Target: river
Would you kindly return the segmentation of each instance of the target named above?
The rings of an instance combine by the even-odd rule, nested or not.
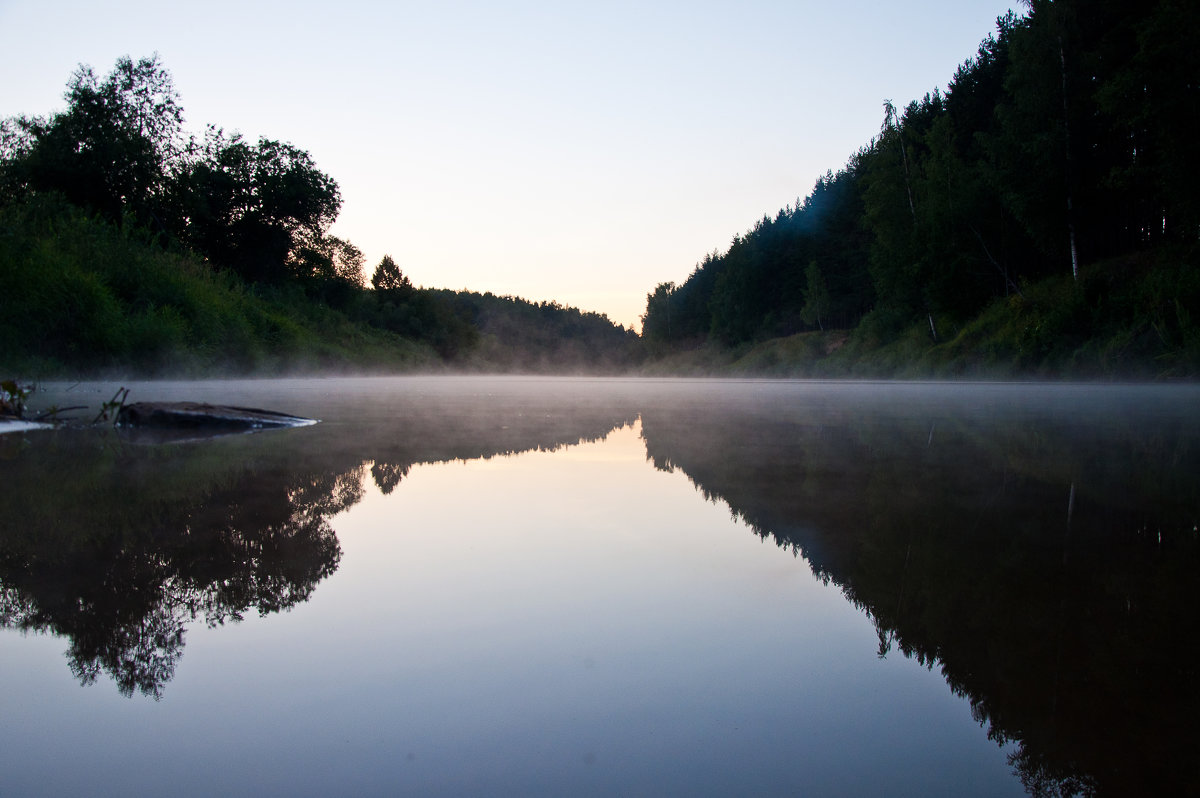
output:
[[[265,408],[321,420],[314,426],[166,442],[106,425],[0,434],[0,795],[27,795],[1061,795],[1192,794],[1200,780],[1195,750],[1200,644],[1200,387],[1174,386],[447,377],[125,383],[131,401],[193,400]],[[119,384],[41,385],[32,407],[87,405],[88,421]]]

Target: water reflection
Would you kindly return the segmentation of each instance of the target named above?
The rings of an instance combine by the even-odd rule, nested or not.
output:
[[[867,632],[866,660],[882,667],[904,656],[939,671],[994,740],[1012,745],[1012,766],[1030,794],[1189,794],[1200,779],[1194,759],[1200,584],[1200,393],[1193,389],[672,382],[659,383],[459,382],[350,383],[340,392],[259,394],[243,401],[325,419],[315,427],[168,446],[135,445],[109,432],[59,432],[0,441],[0,624],[67,638],[70,669],[87,685],[106,674],[124,695],[160,696],[180,663],[188,624],[217,625],[298,606],[338,569],[343,553],[331,519],[377,487],[387,511],[381,538],[406,524],[418,464],[485,459],[596,440],[639,419],[647,459],[659,470],[684,472],[706,498],[726,503],[755,533],[799,557],[873,622],[879,648]],[[529,539],[512,551],[515,528],[536,515],[529,507],[499,519],[480,506],[466,529],[447,524],[410,565],[408,602],[400,601],[394,571],[341,607],[335,623],[407,631],[398,644],[430,656],[403,670],[404,650],[386,665],[414,682],[363,667],[365,698],[345,693],[321,707],[322,724],[344,702],[360,713],[343,716],[339,729],[358,729],[382,700],[389,718],[447,719],[445,737],[467,736],[488,700],[504,705],[496,736],[520,750],[524,738],[506,728],[538,701],[572,710],[546,737],[560,737],[593,708],[568,679],[538,694],[553,666],[524,670],[526,660],[565,660],[546,640],[584,639],[593,627],[610,630],[611,648],[584,649],[583,673],[594,676],[597,651],[614,663],[629,619],[661,613],[661,622],[643,627],[655,668],[632,667],[608,696],[636,696],[626,714],[602,707],[617,720],[675,718],[683,731],[661,743],[665,752],[705,721],[689,714],[738,695],[723,672],[712,695],[650,714],[636,688],[657,678],[690,684],[678,672],[712,666],[713,652],[699,643],[676,651],[664,641],[690,618],[725,613],[721,558],[701,572],[688,566],[708,550],[678,518],[632,500],[631,485],[662,476],[635,462],[623,494],[579,499],[595,532],[579,550],[569,506],[550,514],[559,526],[530,525]],[[761,603],[762,623],[775,638],[787,637],[804,608],[773,599]],[[444,502],[467,501],[455,476],[438,471],[446,489],[422,523],[434,529]],[[670,614],[665,609],[696,577],[713,600]],[[665,560],[652,559],[628,540],[677,535]],[[651,755],[640,775],[617,771],[612,783],[642,786],[661,773]],[[557,627],[545,619],[559,603],[578,609],[589,622]],[[516,673],[495,699],[479,662]],[[506,612],[552,630],[543,639],[516,622],[493,630],[489,620]],[[473,556],[459,560],[440,549],[442,536],[470,538]],[[812,722],[780,709],[768,740]],[[735,623],[694,639],[736,649]],[[610,522],[607,503],[651,520]],[[732,698],[723,718],[756,723]],[[637,729],[620,728],[613,738],[640,746]],[[748,777],[730,764],[726,793]],[[564,497],[603,492],[590,483],[576,493],[555,482]],[[747,644],[746,661],[763,660],[762,645]],[[383,739],[373,766],[393,761]],[[419,680],[432,672],[458,674],[448,682]],[[585,559],[595,570],[553,570]],[[403,613],[384,613],[370,603],[404,606]],[[779,788],[783,777],[762,771],[764,782]],[[798,684],[820,681],[812,672],[795,674]],[[752,684],[760,669],[738,664]],[[468,741],[484,753],[489,736]],[[633,763],[640,751],[619,749]]]
[[[0,627],[66,637],[69,670],[86,686],[107,674],[123,695],[162,696],[182,657],[187,626],[200,621],[211,628],[240,620],[251,610],[263,615],[285,611],[309,599],[319,583],[336,571],[343,551],[328,519],[361,501],[367,474],[384,494],[391,492],[415,463],[491,457],[529,450],[548,450],[601,437],[632,419],[630,413],[587,407],[565,413],[553,403],[494,401],[448,413],[436,398],[382,414],[355,413],[316,427],[165,443],[119,430],[66,430],[0,438],[0,519]],[[344,425],[352,419],[355,429],[349,436]]]
[[[200,446],[159,449],[123,444],[112,432],[52,432],[8,461],[21,467],[6,470],[5,524],[0,539],[0,625],[28,632],[46,632],[68,638],[68,666],[85,686],[107,673],[121,693],[161,697],[183,654],[186,626],[198,620],[211,627],[239,620],[251,609],[263,615],[287,609],[308,599],[318,584],[336,570],[342,550],[327,519],[361,496],[361,468],[338,473],[256,471],[246,459],[226,461],[229,450],[215,451]]]
[[[993,740],[1018,743],[1011,762],[1030,795],[1189,794],[1200,778],[1194,755],[1200,618],[1195,599],[1200,589],[1200,424],[1194,412],[1195,391],[1115,390],[1115,402],[1098,408],[1084,390],[1012,387],[993,393],[911,388],[911,397],[884,391],[795,397],[793,401],[694,402],[687,413],[651,409],[641,416],[648,455],[658,468],[683,470],[706,495],[724,501],[759,534],[806,558],[815,573],[834,584],[876,624],[881,658],[895,652],[941,670],[953,692],[965,696]]]

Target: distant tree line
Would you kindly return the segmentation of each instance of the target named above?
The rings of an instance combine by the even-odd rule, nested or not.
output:
[[[80,66],[67,82],[66,109],[43,117],[18,116],[0,121],[0,210],[11,209],[10,223],[30,227],[29,218],[43,219],[57,201],[165,250],[195,256],[217,273],[235,278],[259,296],[287,296],[293,309],[307,302],[342,313],[352,322],[430,345],[447,361],[461,360],[490,334],[479,325],[504,327],[507,347],[536,347],[526,360],[566,361],[564,342],[579,334],[596,338],[585,347],[565,347],[603,361],[628,363],[635,354],[637,338],[605,317],[559,306],[416,288],[389,255],[381,259],[367,288],[365,256],[355,245],[329,233],[343,202],[336,181],[318,169],[308,153],[291,144],[263,137],[253,142],[210,125],[200,137],[183,133],[183,110],[171,77],[156,55],[138,60],[121,57],[108,75],[100,77],[89,66]],[[176,309],[141,308],[175,320],[199,300],[179,296]],[[145,305],[144,292],[133,288],[112,300],[118,305]],[[89,347],[63,340],[48,357],[66,352],[66,360]],[[101,293],[118,288],[110,277],[95,277],[89,284]],[[10,293],[31,293],[37,289],[14,278]],[[497,315],[507,311],[513,316],[501,324]],[[170,303],[158,294],[153,304]]]
[[[730,345],[811,330],[869,325],[887,334],[925,321],[936,340],[938,320],[961,321],[977,315],[990,301],[1021,291],[1025,284],[1057,274],[1077,275],[1081,266],[1167,247],[1194,254],[1200,238],[1200,152],[1193,141],[1200,126],[1200,50],[1190,40],[1200,25],[1200,4],[1165,0],[1135,4],[1103,0],[1031,0],[1023,17],[1008,12],[972,58],[960,66],[945,91],[936,90],[900,109],[885,101],[880,133],[851,157],[844,167],[819,179],[808,196],[734,237],[727,251],[708,254],[682,284],[660,283],[647,297],[642,336],[660,345],[685,346],[711,340]]]
[[[615,325],[603,314],[585,311],[550,301],[534,302],[517,297],[467,291],[436,291],[435,296],[478,332],[477,347],[484,360],[510,370],[541,372],[573,371],[585,366],[605,372],[619,372],[633,365],[641,358],[640,340],[634,331]]]

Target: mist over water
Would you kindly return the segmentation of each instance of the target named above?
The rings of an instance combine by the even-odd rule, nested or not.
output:
[[[322,420],[316,426],[150,445],[113,428],[0,435],[0,644],[8,685],[0,696],[5,794],[744,794],[1011,795],[1049,790],[1122,795],[1137,786],[1175,794],[1196,783],[1194,717],[1200,498],[1200,390],[1192,387],[443,377],[131,383],[130,401],[200,401],[258,407]],[[100,404],[117,385],[45,385],[36,405]]]

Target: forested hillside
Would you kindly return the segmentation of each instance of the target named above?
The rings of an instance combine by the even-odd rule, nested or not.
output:
[[[1200,124],[1200,51],[1190,39],[1200,25],[1200,4],[1170,0],[1134,4],[1100,0],[1032,0],[1023,16],[1008,13],[947,85],[902,108],[884,101],[880,132],[839,169],[820,178],[808,196],[733,238],[728,250],[708,255],[682,284],[661,283],[648,295],[642,335],[660,356],[699,346],[742,347],[807,331],[850,330],[852,335],[824,336],[824,350],[846,349],[839,369],[849,370],[866,352],[904,343],[906,355],[932,364],[986,360],[1016,370],[1117,372],[1130,364],[1140,373],[1195,374],[1200,361],[1198,246],[1200,242],[1200,158],[1193,137]]]
[[[184,135],[181,101],[157,56],[136,61],[123,57],[105,77],[82,65],[68,81],[65,109],[45,117],[16,117],[0,121],[0,369],[37,374],[131,371],[141,373],[196,373],[338,369],[402,370],[431,369],[610,371],[629,367],[639,355],[637,336],[603,317],[554,304],[414,287],[390,256],[376,266],[369,286],[362,251],[329,232],[342,205],[337,181],[318,169],[308,153],[289,143],[263,137],[254,143],[210,124],[201,135]]]
[[[1200,200],[1196,186],[1200,157],[1192,139],[1200,126],[1200,51],[1189,38],[1200,26],[1200,5],[1180,0],[1127,4],[1106,0],[1031,0],[1020,15],[1009,13],[946,85],[905,106],[882,102],[880,132],[796,201],[704,258],[682,284],[661,283],[648,295],[641,338],[600,316],[551,303],[414,287],[390,256],[370,269],[358,247],[329,233],[342,205],[338,184],[296,145],[264,137],[252,142],[210,124],[199,134],[184,133],[182,103],[158,57],[120,60],[106,77],[82,66],[67,83],[64,111],[0,120],[0,369],[41,373],[127,370],[156,373],[346,368],[612,372],[638,368],[667,373],[912,376],[969,374],[1186,378],[1200,376]]]

